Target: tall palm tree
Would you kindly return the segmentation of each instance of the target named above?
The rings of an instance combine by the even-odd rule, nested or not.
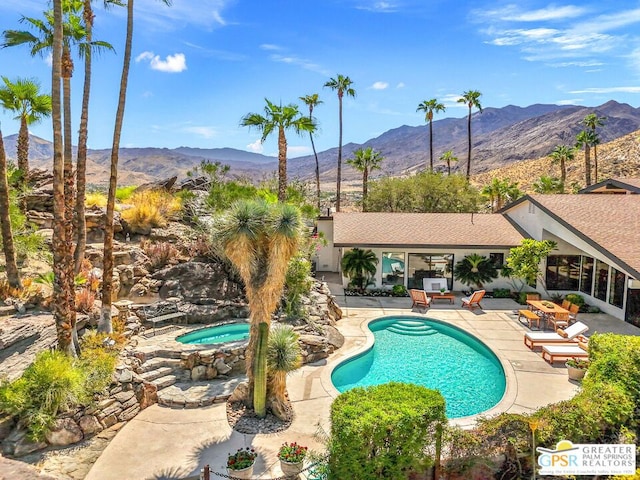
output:
[[[508,179],[500,179],[496,177],[492,179],[492,182],[482,188],[481,193],[489,198],[492,209],[494,213],[500,210],[507,202],[511,202],[522,196],[522,192],[520,191],[516,182],[512,182]]]
[[[562,145],[557,145],[551,153],[552,163],[559,163],[561,172],[561,176],[560,180],[563,186],[563,191],[566,180],[566,163],[574,160],[575,156],[575,148],[573,147]]]
[[[458,103],[463,103],[467,105],[469,110],[468,115],[468,151],[467,166],[466,177],[468,181],[470,177],[471,163],[471,152],[472,148],[471,133],[471,126],[472,108],[475,107],[482,113],[482,107],[479,100],[482,93],[476,90],[470,90],[464,92],[459,100],[458,98]]]
[[[7,280],[10,286],[14,288],[21,288],[21,283],[17,265],[11,225],[10,212],[9,189],[7,178],[7,163],[1,129],[0,132],[0,233],[2,237],[3,250],[5,261]]]
[[[584,148],[585,170],[585,182],[586,186],[590,186],[592,184],[591,179],[591,170],[590,151],[591,147],[596,141],[596,137],[595,133],[591,130],[583,130],[576,136],[576,148]]]
[[[381,168],[380,164],[384,158],[381,153],[373,150],[371,146],[365,149],[361,148],[356,150],[353,154],[353,158],[347,160],[347,163],[357,170],[363,173],[363,188],[362,207],[364,212],[366,212],[366,203],[368,191],[368,176],[371,171],[380,169]]]
[[[435,99],[426,100],[419,104],[416,111],[421,111],[425,112],[425,119],[429,124],[429,136],[430,158],[430,171],[434,172],[433,171],[433,135],[432,126],[434,113],[443,112],[447,109],[444,104],[440,103]]]
[[[447,150],[441,155],[439,159],[446,162],[447,166],[448,175],[451,175],[451,162],[456,162],[458,161],[458,157],[454,156],[452,150]]]
[[[316,170],[315,168],[316,181],[317,207],[319,211],[321,207],[320,201],[320,197],[321,193],[320,188],[320,179],[319,162],[317,153],[314,142],[313,136],[313,132],[311,130],[309,133],[314,156],[315,158],[315,162]],[[306,95],[302,97],[298,97],[309,107],[309,119],[313,122],[313,112],[314,108],[323,102],[319,99],[319,95],[316,93],[310,95]]]
[[[76,246],[74,255],[75,273],[78,274],[81,268],[86,246],[86,225],[85,210],[86,188],[86,167],[89,111],[89,104],[91,89],[92,61],[94,48],[113,50],[113,46],[105,42],[93,42],[93,25],[94,17],[91,0],[84,0],[82,16],[85,37],[79,48],[80,56],[84,58],[84,72],[83,91],[78,138],[76,169],[76,192],[74,216],[74,230],[76,234]],[[112,0],[104,0],[105,7],[112,3],[119,3]]]
[[[276,129],[278,133],[278,199],[281,203],[286,201],[287,174],[287,146],[286,131],[292,129],[298,134],[305,132],[311,133],[315,131],[315,124],[312,118],[304,116],[300,113],[298,106],[294,104],[290,104],[285,106],[280,105],[276,105],[265,98],[266,104],[263,115],[256,113],[250,113],[244,116],[241,121],[241,126],[254,127],[262,133],[261,142],[264,142],[269,135]]]
[[[591,145],[594,150],[594,175],[595,183],[598,183],[598,165],[597,146],[600,142],[600,139],[596,131],[597,127],[605,125],[606,117],[599,117],[596,113],[592,113],[585,116],[583,120],[583,124],[589,129],[593,132],[592,141]]]
[[[332,78],[323,85],[336,91],[339,102],[339,141],[337,167],[337,188],[336,211],[340,213],[341,197],[341,179],[342,157],[343,122],[343,99],[344,95],[355,97],[356,92],[352,86],[353,82],[348,76],[339,74],[334,78]]]
[[[245,401],[252,402],[256,415],[263,417],[266,412],[267,381],[266,350],[262,346],[267,345],[271,316],[279,303],[282,293],[289,260],[296,253],[301,238],[302,224],[300,212],[296,207],[283,203],[269,205],[264,202],[240,201],[233,205],[229,211],[221,216],[216,224],[214,235],[225,254],[236,268],[243,280],[250,310],[251,329],[246,359],[249,388],[249,396]]]
[[[37,80],[17,78],[15,82],[12,82],[7,78],[3,76],[4,87],[0,87],[0,103],[4,109],[14,112],[16,115],[15,119],[20,121],[20,125],[17,146],[17,153],[18,167],[22,172],[24,179],[28,178],[29,172],[29,163],[28,159],[29,145],[29,139],[28,126],[37,123],[51,114],[51,95],[40,93],[40,86]]]

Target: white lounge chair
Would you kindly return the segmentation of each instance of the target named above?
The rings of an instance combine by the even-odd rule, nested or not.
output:
[[[557,344],[576,343],[579,336],[585,333],[589,329],[588,326],[581,322],[577,322],[564,330],[566,337],[556,332],[526,332],[524,335],[524,344],[532,350],[537,346],[541,346],[547,344]]]
[[[588,352],[576,343],[577,344],[553,345],[543,345],[542,358],[552,364],[558,359],[581,358],[588,358]]]

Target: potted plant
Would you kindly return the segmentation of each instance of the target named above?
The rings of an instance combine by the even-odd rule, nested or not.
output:
[[[245,479],[249,479],[252,477],[254,464],[258,454],[251,448],[247,447],[243,449],[239,449],[235,454],[229,454],[227,464],[227,468],[229,472],[229,475],[235,478]]]
[[[303,465],[307,452],[307,447],[299,445],[295,442],[289,443],[284,443],[280,448],[278,456],[283,474],[288,477],[295,477],[302,471]]]
[[[589,365],[589,361],[585,359],[577,358],[572,358],[567,360],[565,365],[566,365],[568,372],[569,379],[579,381],[583,379]]]

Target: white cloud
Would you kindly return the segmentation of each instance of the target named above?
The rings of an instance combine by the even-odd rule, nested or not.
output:
[[[152,91],[145,91],[142,93],[142,97],[145,98],[150,98],[154,96]]]
[[[370,88],[376,90],[383,90],[387,89],[389,85],[387,82],[377,81],[373,83]]]
[[[185,27],[187,25],[196,25],[208,28],[217,28],[225,26],[229,24],[223,15],[224,10],[236,0],[200,0],[196,1],[184,0],[175,0],[170,7],[162,4],[155,0],[138,0],[136,3],[136,10],[140,13],[137,18],[147,23],[154,25],[160,29],[167,29],[172,30]],[[125,10],[127,9],[114,9],[114,11]]]
[[[259,139],[254,142],[247,145],[246,148],[250,151],[256,153],[263,153],[264,149],[262,142]]]
[[[190,126],[185,128],[184,126],[183,131],[188,133],[192,133],[198,136],[208,139],[212,138],[218,135],[218,131],[215,127],[207,126]]]
[[[259,47],[260,49],[264,50],[275,51],[279,51],[283,49],[279,46],[274,44],[261,44]]]
[[[52,61],[53,61],[52,57],[52,53],[50,51],[46,56],[44,60],[46,64],[50,67],[52,66]]]
[[[376,1],[364,3],[356,7],[361,10],[383,13],[391,13],[397,11],[397,5],[393,3],[385,1]]]
[[[401,89],[406,87],[404,86],[406,86],[404,82],[399,82],[396,86],[397,89]]]
[[[462,107],[466,108],[466,105],[462,103],[458,103],[458,99],[462,98],[460,94],[447,94],[443,96],[440,100],[445,106],[447,108],[458,107]]]
[[[601,66],[605,64],[601,61],[595,60],[586,60],[584,61],[572,61],[564,62],[550,63],[546,65],[554,67],[590,67]]]
[[[509,5],[499,10],[493,10],[484,13],[484,16],[496,17],[504,21],[533,22],[557,20],[561,20],[579,17],[587,13],[587,9],[571,5],[563,6],[559,6],[551,5],[545,8],[528,11],[521,11],[517,5]]]
[[[140,62],[145,60],[149,60],[151,69],[169,73],[178,73],[187,69],[186,58],[183,53],[177,53],[173,55],[168,55],[165,60],[162,60],[159,55],[154,55],[154,52],[146,51],[138,55],[135,59],[136,62]]]
[[[274,61],[299,66],[307,70],[313,71],[321,74],[325,76],[330,76],[331,72],[324,68],[322,66],[311,61],[294,55],[271,54],[269,58]]]
[[[573,99],[567,99],[556,101],[555,103],[559,105],[576,105],[581,104],[584,100],[580,98],[575,98]]]
[[[640,93],[640,86],[624,86],[620,87],[597,87],[587,88],[580,90],[576,90],[568,92],[574,94],[598,94],[621,93]]]

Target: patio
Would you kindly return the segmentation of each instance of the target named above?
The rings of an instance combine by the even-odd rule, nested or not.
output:
[[[389,315],[413,315],[424,318],[434,318],[461,328],[476,336],[491,348],[500,359],[507,376],[507,391],[498,406],[485,414],[498,412],[527,413],[547,404],[570,398],[578,391],[578,384],[570,382],[563,364],[550,365],[542,359],[540,353],[529,350],[523,343],[523,334],[529,329],[517,321],[517,310],[522,307],[510,299],[483,299],[483,310],[460,309],[460,295],[453,304],[441,300],[426,311],[416,309],[412,312],[410,298],[374,297],[346,297],[335,274],[325,274],[325,278],[343,311],[343,318],[336,326],[345,337],[345,345],[328,359],[302,367],[288,378],[288,389],[296,417],[288,431],[269,435],[244,435],[231,430],[227,423],[225,403],[197,409],[172,409],[155,405],[143,411],[123,428],[99,458],[86,478],[90,480],[196,478],[201,468],[208,463],[214,471],[225,472],[227,454],[245,446],[252,446],[260,453],[253,478],[271,478],[281,474],[277,457],[277,450],[284,441],[295,441],[314,449],[322,449],[323,445],[315,436],[319,428],[326,432],[330,430],[329,416],[331,403],[338,393],[330,382],[330,371],[335,365],[366,347],[370,339],[366,325],[370,320]],[[584,314],[579,319],[591,327],[588,333],[605,332],[640,335],[640,329],[605,314]],[[463,426],[473,424],[474,416],[454,421]]]

